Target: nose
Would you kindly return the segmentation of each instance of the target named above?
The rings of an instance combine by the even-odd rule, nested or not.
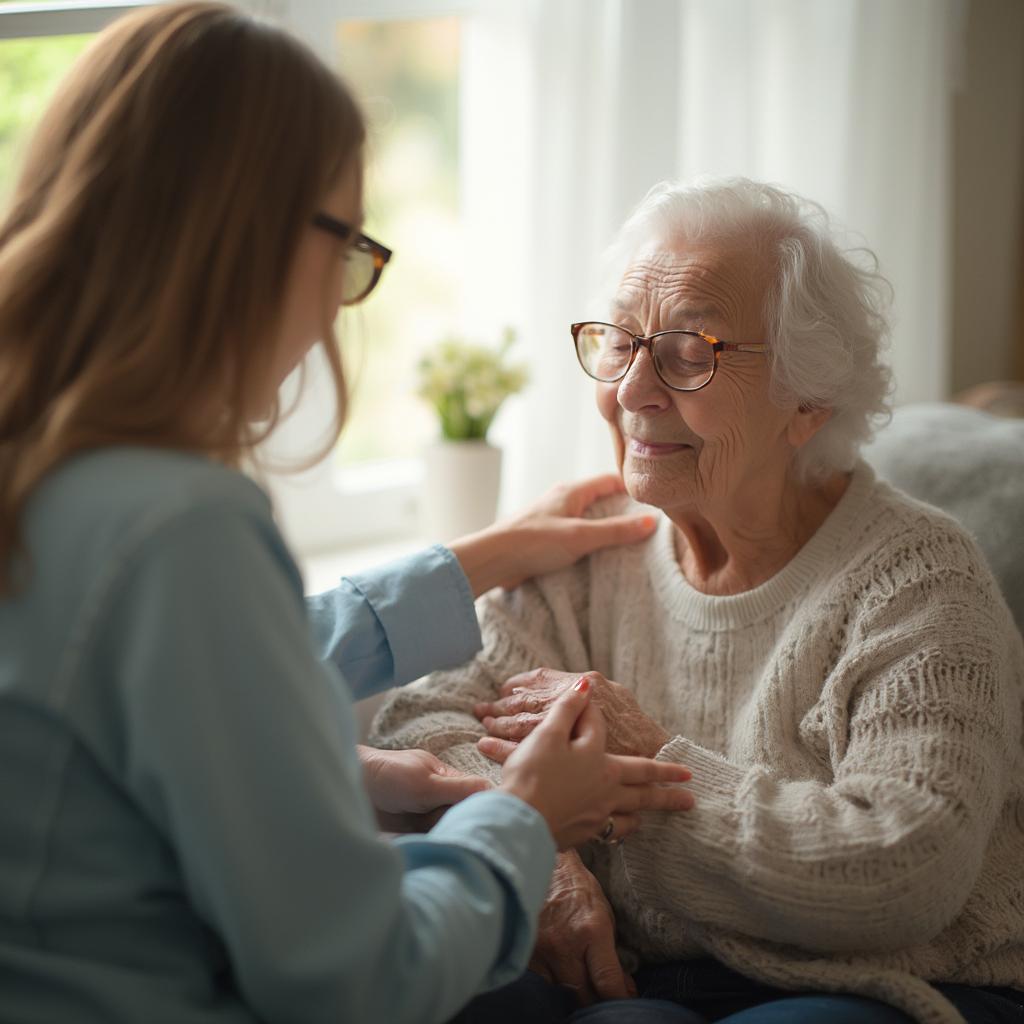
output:
[[[624,378],[619,382],[617,393],[617,401],[624,410],[635,413],[642,411],[662,410],[669,407],[671,400],[668,390],[657,375],[653,363],[652,355],[647,347],[640,347]]]

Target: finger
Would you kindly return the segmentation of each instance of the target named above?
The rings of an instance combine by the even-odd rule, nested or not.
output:
[[[458,802],[474,794],[492,788],[492,783],[485,778],[460,774],[456,776],[434,776],[431,794],[439,796],[438,805],[450,805]]]
[[[526,713],[522,713],[512,716],[504,716],[496,718],[486,716],[481,723],[490,735],[507,740],[520,741],[526,738],[544,720],[544,716]]]
[[[677,787],[638,785],[618,788],[613,801],[617,812],[635,812],[643,810],[690,811],[695,805],[695,797],[691,791]]]
[[[625,784],[686,782],[692,778],[692,773],[686,766],[671,762],[656,761],[649,758],[626,755],[611,755],[620,770],[620,781]]]
[[[579,975],[580,981],[565,981],[559,980],[556,973],[555,983],[571,991],[580,1007],[588,1007],[594,1004],[597,1000],[596,994],[591,987],[584,966]]]
[[[574,745],[595,748],[604,751],[606,742],[606,728],[604,718],[596,704],[592,703],[586,707],[577,720],[572,736]],[[589,682],[585,677],[580,683],[586,682],[588,690],[590,689]]]
[[[477,741],[477,746],[480,752],[491,760],[503,764],[519,745],[515,742],[485,735]]]
[[[638,542],[651,536],[657,526],[657,520],[648,514],[640,516],[619,516],[598,520],[580,522],[578,529],[576,550],[583,556],[604,547]]]
[[[500,692],[503,697],[510,696],[516,689],[529,689],[538,685],[556,682],[562,678],[572,678],[574,674],[562,672],[544,667],[540,667],[520,673],[508,678],[500,687]]]
[[[513,715],[521,712],[542,713],[555,695],[549,694],[545,695],[533,692],[520,690],[493,702],[476,704],[473,709],[476,717],[482,721],[486,717],[497,717]]]
[[[641,817],[637,814],[617,809],[611,816],[614,826],[610,836],[602,837],[606,843],[616,844],[639,829],[642,823]]]
[[[594,1000],[588,982],[588,977],[585,960],[582,955],[571,953],[564,953],[560,955],[548,955],[546,965],[554,983],[571,989],[582,1005],[590,1005]]]
[[[564,691],[552,705],[547,715],[537,729],[549,736],[558,737],[569,740],[586,710],[591,708],[590,700],[592,687],[588,679],[582,677],[575,685]],[[603,729],[603,720],[600,725]]]
[[[601,1000],[627,999],[630,995],[625,974],[615,948],[613,931],[610,927],[608,932],[593,941],[588,947],[585,954],[590,985]]]
[[[570,486],[568,504],[583,511],[598,499],[626,491],[624,482],[620,474],[608,473],[586,479]]]

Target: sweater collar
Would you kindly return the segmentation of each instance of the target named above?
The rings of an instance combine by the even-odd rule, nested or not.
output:
[[[676,560],[674,524],[664,515],[652,544],[648,545],[651,579],[663,605],[676,618],[695,628],[709,630],[724,630],[753,624],[771,617],[821,576],[838,570],[838,557],[875,484],[874,471],[861,459],[854,468],[846,491],[818,529],[789,562],[778,573],[753,589],[732,595],[720,596],[707,595],[695,589],[685,578]]]

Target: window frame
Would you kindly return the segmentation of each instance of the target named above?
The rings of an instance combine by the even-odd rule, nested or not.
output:
[[[272,492],[284,529],[294,549],[303,555],[376,541],[416,537],[418,516],[417,497],[423,475],[421,458],[394,459],[348,468],[340,475],[331,455],[312,470],[297,475],[269,472],[261,475],[261,482]],[[379,21],[470,16],[486,8],[492,0],[235,0],[248,11],[281,22],[332,64],[334,27],[341,21],[357,20]],[[95,33],[131,10],[153,5],[154,0],[39,0],[0,4],[0,40],[50,37]],[[316,445],[317,434],[310,420],[298,416],[280,427],[271,454],[285,461]],[[306,380],[307,391],[317,392],[315,362]],[[311,405],[315,396],[305,396]]]

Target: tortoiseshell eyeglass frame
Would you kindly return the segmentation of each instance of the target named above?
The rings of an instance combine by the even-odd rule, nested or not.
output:
[[[594,321],[572,323],[570,328],[578,361],[584,372],[593,379],[603,383],[615,383],[623,379],[629,371],[640,348],[646,348],[650,354],[656,374],[663,384],[673,391],[686,392],[698,391],[710,384],[718,370],[719,357],[722,352],[750,352],[764,354],[768,343],[736,343],[722,340],[704,332],[693,330],[674,330],[658,332],[650,336],[638,336],[620,325]],[[686,335],[700,338],[712,347],[714,358],[709,375],[706,380],[693,387],[682,387],[671,383],[664,378],[655,355],[655,346],[658,339],[670,335]],[[579,347],[579,335],[583,328],[591,325],[610,328],[620,331],[631,338],[632,346],[630,357],[621,373],[611,378],[597,377],[586,368]]]
[[[346,223],[321,212],[314,215],[312,222],[315,226],[349,243],[351,248],[370,257],[373,264],[373,272],[367,285],[357,294],[343,298],[343,305],[354,305],[366,299],[376,286],[379,281],[385,266],[392,257],[393,251]]]

